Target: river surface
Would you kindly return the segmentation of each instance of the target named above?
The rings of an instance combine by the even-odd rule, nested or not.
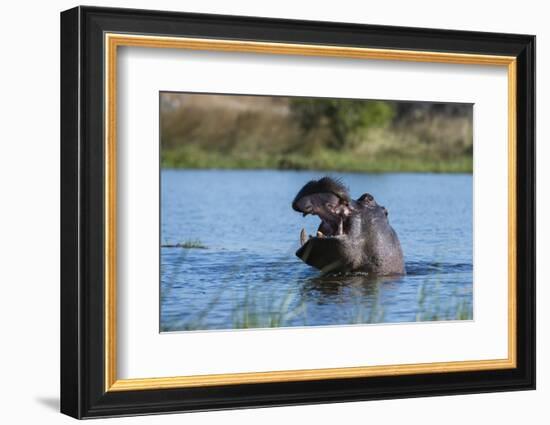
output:
[[[420,321],[469,320],[473,319],[472,252],[472,176],[468,174],[407,174],[329,173],[343,179],[354,199],[367,192],[388,209],[390,222],[400,237],[408,275],[396,278],[374,279],[362,274],[320,277],[319,272],[304,263],[293,254],[299,246],[299,234],[302,227],[314,235],[320,220],[315,216],[303,217],[292,210],[290,205],[296,193],[308,180],[323,177],[323,172],[259,170],[161,170],[161,302],[160,331],[173,331],[408,322]],[[179,244],[193,248],[166,247]]]

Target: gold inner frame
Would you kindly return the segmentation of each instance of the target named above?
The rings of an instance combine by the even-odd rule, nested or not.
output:
[[[516,57],[504,56],[367,48],[225,40],[169,37],[107,33],[104,40],[105,52],[105,208],[105,349],[105,391],[120,391],[260,383],[414,374],[419,373],[438,373],[516,368],[516,254],[517,250],[516,209]],[[504,359],[352,367],[237,373],[185,376],[117,379],[116,269],[117,262],[116,249],[116,213],[117,209],[116,148],[117,50],[119,46],[240,52],[271,54],[333,57],[420,62],[504,66],[508,73],[508,357]]]

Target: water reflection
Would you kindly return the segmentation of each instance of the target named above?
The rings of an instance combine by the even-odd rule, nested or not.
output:
[[[376,278],[361,274],[340,275],[317,277],[312,277],[305,282],[301,288],[300,293],[302,297],[306,297],[317,298],[319,303],[323,303],[341,300],[344,297],[351,295],[355,297],[366,298],[372,298],[377,292],[381,278]]]

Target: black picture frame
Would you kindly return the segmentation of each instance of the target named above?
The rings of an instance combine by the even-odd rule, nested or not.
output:
[[[535,389],[535,37],[530,35],[490,33],[275,19],[89,7],[77,7],[61,13],[61,412],[76,418],[82,418],[320,403]],[[517,328],[517,367],[512,369],[301,381],[115,392],[105,391],[104,256],[104,197],[105,183],[104,144],[104,36],[107,32],[289,43],[514,56],[517,60]]]

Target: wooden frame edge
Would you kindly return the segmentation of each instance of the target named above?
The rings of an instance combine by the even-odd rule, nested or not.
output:
[[[306,381],[333,379],[409,375],[420,373],[439,373],[507,369],[515,368],[515,362],[509,358],[504,360],[469,361],[392,365],[315,369],[264,372],[221,374],[167,377],[162,378],[124,379],[115,380],[107,391],[119,391],[161,389],[169,389],[187,387],[199,387],[223,385],[251,384],[277,382]]]

